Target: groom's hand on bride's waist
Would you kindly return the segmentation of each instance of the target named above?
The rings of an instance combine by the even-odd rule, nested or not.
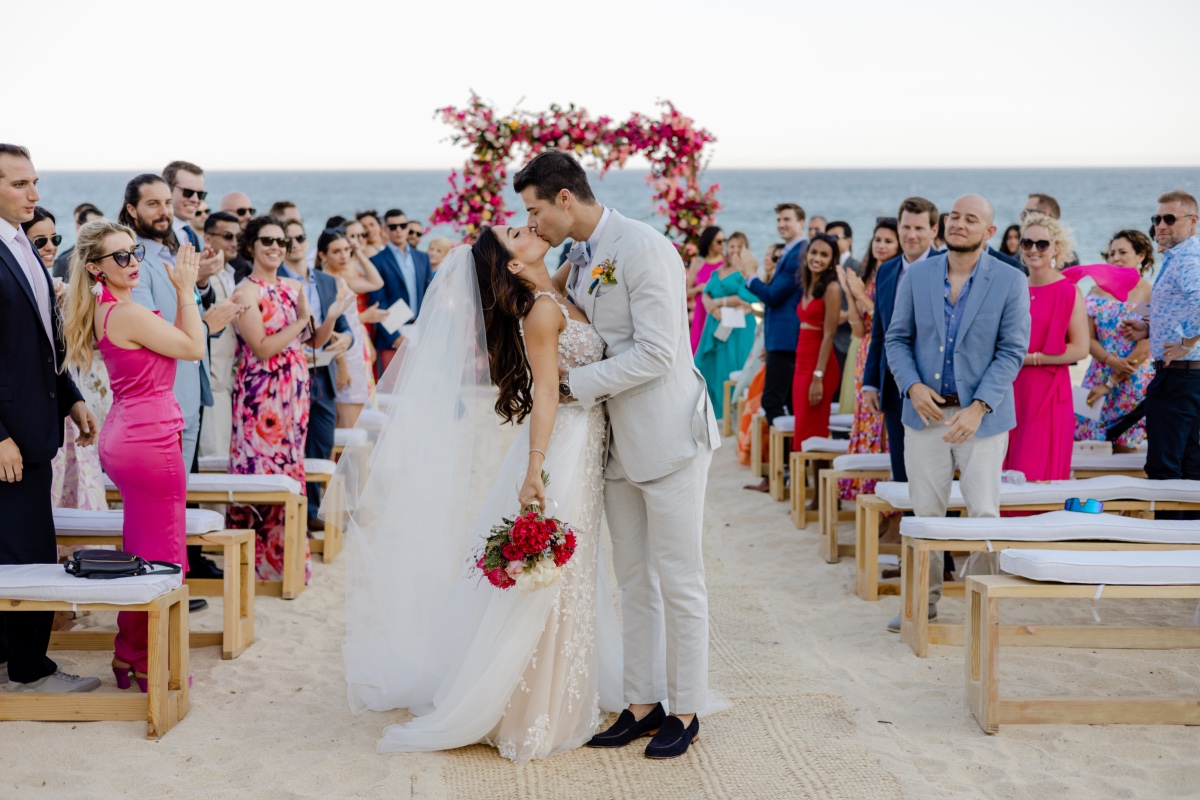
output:
[[[571,391],[569,380],[569,371],[560,367],[559,372],[560,381],[559,384],[559,400],[560,404],[570,403],[576,400]]]

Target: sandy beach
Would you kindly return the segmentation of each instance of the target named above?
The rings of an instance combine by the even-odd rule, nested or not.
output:
[[[352,716],[346,706],[340,647],[343,630],[344,563],[314,564],[314,583],[297,601],[258,598],[257,642],[237,660],[221,662],[216,648],[192,650],[192,713],[158,743],[144,739],[145,726],[136,722],[0,723],[0,798],[400,798],[780,798],[1159,798],[1200,797],[1200,729],[1178,726],[1009,726],[993,737],[983,734],[964,706],[962,650],[932,646],[929,659],[918,659],[883,625],[900,607],[896,596],[870,604],[854,597],[852,563],[826,564],[817,556],[815,522],[806,532],[793,529],[784,504],[740,488],[749,479],[729,439],[714,459],[709,485],[705,539],[712,620],[711,686],[734,702],[731,710],[703,720],[700,741],[680,761],[650,762],[634,746],[620,751],[580,750],[543,762],[514,766],[483,745],[435,754],[377,755],[374,745],[384,725],[405,720],[405,712]],[[1133,695],[1194,696],[1200,683],[1200,661],[1194,651],[1106,651],[1009,648],[1001,652],[1004,689],[1033,696],[1068,692],[1091,697]],[[1183,602],[1101,603],[1096,606],[1105,623],[1191,624],[1193,605]],[[1016,606],[1012,621],[1090,623],[1089,604]],[[67,671],[105,676],[101,691],[116,692],[105,653],[60,652],[55,655]],[[218,625],[220,600],[193,617],[193,629]],[[962,620],[962,598],[947,598],[940,607],[944,621]]]

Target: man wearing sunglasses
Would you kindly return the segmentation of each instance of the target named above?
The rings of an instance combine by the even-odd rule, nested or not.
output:
[[[1157,210],[1151,219],[1156,242],[1165,254],[1152,290],[1149,321],[1127,321],[1121,326],[1129,339],[1140,340],[1149,337],[1151,354],[1156,372],[1147,390],[1145,403],[1148,446],[1146,472],[1150,479],[1183,479],[1200,480],[1200,311],[1200,240],[1197,235],[1199,209],[1194,196],[1182,190],[1175,190],[1159,196]],[[1200,513],[1189,511],[1159,512],[1155,516],[1161,519],[1198,519]]]
[[[387,309],[402,298],[415,315],[419,314],[420,306],[433,275],[427,254],[408,245],[408,219],[402,210],[394,208],[384,212],[384,233],[388,242],[371,260],[384,280],[384,286],[368,296],[369,302],[378,304],[381,309]],[[389,365],[401,337],[399,333],[391,334],[381,325],[375,325],[373,337],[378,356],[377,368],[381,374]]]
[[[164,168],[162,176],[171,191],[174,218],[171,224],[179,242],[190,242],[198,252],[204,249],[198,233],[192,227],[201,203],[207,196],[203,170],[197,165],[184,161],[173,161]]]
[[[240,192],[232,192],[222,196],[218,210],[233,214],[238,219],[240,227],[243,231],[251,219],[257,215],[257,209],[253,207],[248,196]]]
[[[61,315],[55,313],[51,281],[20,225],[31,220],[39,198],[38,177],[26,148],[0,143],[0,513],[0,564],[55,564],[57,552],[51,500],[52,460],[63,443],[64,419],[69,415],[82,432],[76,441],[79,446],[91,445],[97,437],[97,424],[67,372],[58,368],[66,360]],[[63,673],[47,655],[54,613],[50,612],[0,611],[0,680],[6,681],[9,692],[81,692],[96,689],[101,681]]]

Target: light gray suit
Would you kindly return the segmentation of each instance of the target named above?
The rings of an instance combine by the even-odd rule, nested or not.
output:
[[[139,242],[145,243],[147,249],[139,268],[139,285],[133,289],[132,297],[135,302],[153,311],[159,311],[163,319],[174,325],[178,308],[177,292],[170,280],[167,268],[157,255],[159,247],[157,243],[139,238]],[[201,393],[199,369],[208,369],[208,358],[206,353],[202,366],[193,361],[179,360],[177,365],[174,392],[181,409],[186,429],[182,432],[184,468],[190,471],[196,451],[200,424]]]
[[[671,712],[692,713],[704,707],[707,695],[708,619],[701,543],[705,486],[712,452],[721,442],[704,380],[693,364],[687,320],[683,265],[673,245],[656,230],[612,211],[590,265],[613,261],[616,284],[601,282],[575,298],[606,344],[606,360],[571,370],[569,380],[573,395],[586,407],[606,402],[610,423],[609,455],[606,471],[605,506],[612,540],[614,565],[622,592],[626,703],[652,703],[667,699]],[[572,267],[567,286],[574,286],[577,267]]]

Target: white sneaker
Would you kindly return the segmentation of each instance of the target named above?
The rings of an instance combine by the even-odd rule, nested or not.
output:
[[[33,682],[25,683],[8,681],[8,692],[28,692],[51,693],[86,692],[93,691],[100,686],[100,679],[95,677],[84,677],[68,674],[59,669],[53,674]]]

